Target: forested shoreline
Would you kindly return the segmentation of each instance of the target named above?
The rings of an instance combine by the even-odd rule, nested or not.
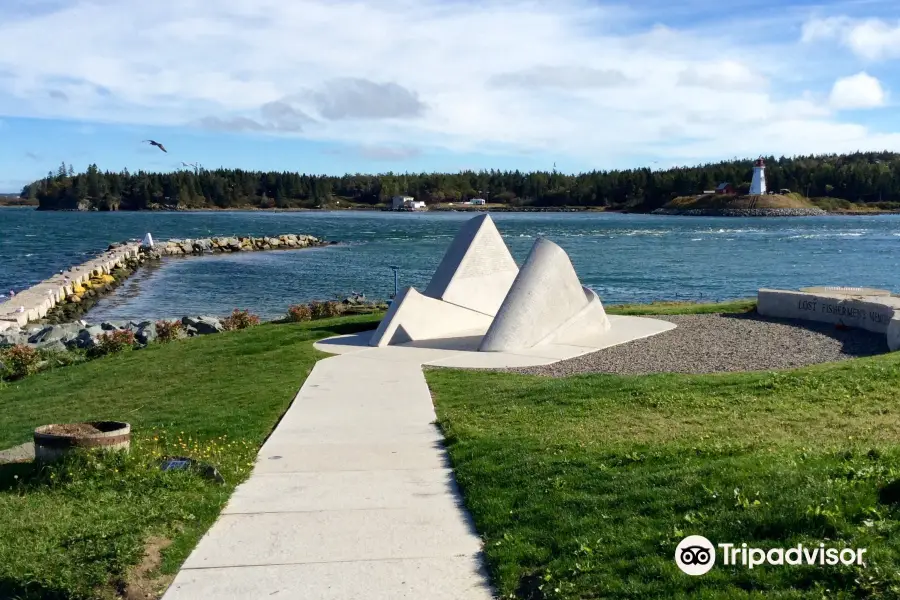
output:
[[[366,208],[387,205],[393,195],[410,195],[432,206],[480,197],[512,209],[593,207],[618,210],[653,211],[676,197],[697,194],[728,181],[742,194],[749,189],[754,158],[663,170],[639,169],[591,172],[572,175],[557,172],[467,171],[456,173],[421,173],[349,174],[341,176],[308,175],[295,172],[263,172],[234,169],[192,169],[166,173],[101,171],[95,163],[80,174],[64,162],[56,172],[23,187],[21,198],[37,202],[40,210],[168,210],[256,208],[269,209]],[[900,153],[870,152],[845,155],[823,155],[786,158],[766,157],[766,179],[769,190],[787,189],[808,197],[841,199],[864,208],[900,201]]]

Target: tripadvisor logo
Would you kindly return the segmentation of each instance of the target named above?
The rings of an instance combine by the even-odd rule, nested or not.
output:
[[[814,565],[818,566],[853,565],[865,566],[863,557],[868,549],[840,548],[826,548],[824,542],[814,546],[806,546],[801,543],[793,547],[764,549],[749,547],[746,542],[739,545],[731,543],[720,543],[716,546],[721,550],[722,564],[726,566],[740,565],[752,569],[761,565]],[[685,537],[675,549],[675,562],[684,573],[695,576],[704,574],[711,570],[716,561],[716,548],[707,538],[697,535]]]

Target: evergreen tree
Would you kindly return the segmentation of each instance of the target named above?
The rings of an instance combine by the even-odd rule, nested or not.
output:
[[[569,175],[555,171],[524,173],[517,171],[465,171],[457,173],[386,173],[378,175],[354,174],[333,177],[284,172],[256,172],[220,169],[181,170],[173,173],[103,172],[94,163],[81,175],[64,163],[45,178],[23,187],[22,196],[36,198],[43,209],[74,208],[79,199],[91,207],[117,206],[124,210],[139,210],[158,205],[189,205],[199,207],[312,207],[329,205],[333,200],[371,205],[390,202],[392,195],[408,194],[428,203],[455,202],[479,196],[488,198],[491,202],[525,207],[592,206],[654,210],[677,196],[695,195],[726,181],[740,190],[748,190],[754,160],[745,159],[655,171],[646,168],[617,171],[598,171]],[[880,152],[839,155],[766,158],[766,178],[769,190],[786,189],[813,197],[824,196],[856,202],[900,202],[900,154]]]

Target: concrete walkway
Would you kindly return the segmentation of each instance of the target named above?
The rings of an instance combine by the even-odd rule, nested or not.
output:
[[[621,334],[584,346],[552,346],[519,354],[473,352],[480,335],[410,345],[368,348],[369,333],[323,340],[316,347],[339,355],[318,362],[282,420],[261,450],[252,476],[236,490],[225,510],[182,567],[163,600],[300,598],[312,600],[476,600],[493,598],[481,557],[481,543],[463,506],[435,422],[436,417],[421,366],[425,364],[465,367],[524,366],[549,363],[613,345],[673,328],[672,323],[618,316]]]

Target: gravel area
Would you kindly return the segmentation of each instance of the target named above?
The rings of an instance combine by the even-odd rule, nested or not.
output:
[[[668,372],[693,373],[731,372],[782,369],[884,353],[888,351],[885,335],[856,329],[839,331],[833,324],[765,318],[754,313],[740,314],[667,315],[651,317],[676,323],[676,328],[648,338],[638,340],[550,365],[503,370],[509,372],[555,376],[592,373],[642,374]]]

